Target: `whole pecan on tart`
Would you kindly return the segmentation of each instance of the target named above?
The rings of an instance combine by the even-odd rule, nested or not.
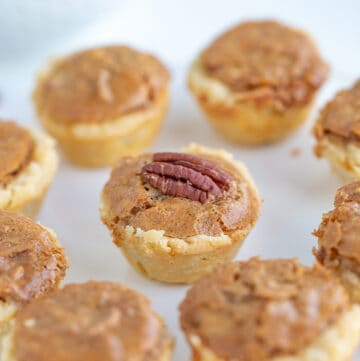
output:
[[[185,153],[170,152],[147,154],[121,159],[113,170],[110,178],[103,190],[100,210],[103,222],[109,227],[115,244],[119,246],[126,257],[137,270],[148,277],[165,282],[180,283],[189,283],[209,272],[217,265],[231,260],[236,254],[242,243],[258,219],[261,202],[256,188],[245,166],[234,160],[231,155],[223,151],[217,151],[197,145],[190,145]]]
[[[183,153],[163,152],[165,153],[154,153],[152,162],[147,164],[142,167],[141,174],[144,180],[164,194],[172,196],[185,198],[203,203],[210,199],[216,199],[221,197],[225,191],[229,190],[233,179],[229,174],[210,161],[206,160],[194,155]]]

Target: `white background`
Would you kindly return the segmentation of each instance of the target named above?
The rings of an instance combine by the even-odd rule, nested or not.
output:
[[[111,43],[126,43],[155,53],[167,64],[172,74],[171,105],[162,130],[152,149],[176,150],[180,146],[192,141],[213,147],[225,148],[247,164],[253,175],[264,201],[261,218],[238,255],[239,260],[256,255],[267,257],[299,257],[302,262],[310,264],[314,261],[310,250],[316,242],[311,233],[321,220],[321,214],[332,207],[332,199],[339,182],[324,160],[317,160],[312,153],[313,140],[309,130],[319,108],[341,87],[350,85],[360,74],[360,2],[356,1],[209,1],[136,1],[94,0],[62,1],[48,0],[28,1],[0,0],[0,117],[12,118],[24,124],[38,126],[30,100],[36,72],[49,57],[92,45]],[[331,77],[320,93],[312,119],[296,135],[279,145],[254,149],[231,146],[218,137],[208,125],[186,88],[186,72],[191,59],[217,34],[233,23],[252,18],[275,18],[309,31],[316,39],[323,55],[332,67]],[[186,290],[185,286],[164,285],[145,279],[133,271],[113,244],[106,229],[99,220],[98,209],[100,191],[109,174],[109,170],[79,170],[62,158],[60,168],[39,219],[44,224],[55,230],[69,257],[70,265],[66,281],[83,281],[90,279],[119,281],[147,295],[152,301],[155,309],[166,318],[171,332],[177,339],[174,361],[189,360],[188,348],[179,330],[177,307]],[[295,147],[301,150],[297,158],[290,154]]]

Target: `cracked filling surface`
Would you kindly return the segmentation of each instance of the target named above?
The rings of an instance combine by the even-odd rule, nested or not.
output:
[[[14,335],[14,352],[16,361],[123,361],[154,361],[160,359],[161,353],[171,343],[163,323],[150,307],[150,302],[143,296],[121,285],[109,282],[96,282],[92,281],[84,284],[71,284],[48,296],[33,302],[20,311],[16,319]]]
[[[328,74],[328,67],[321,58],[315,45],[310,37],[302,32],[273,21],[258,21],[241,23],[218,37],[201,55],[201,63],[207,74],[225,84],[234,92],[238,94],[240,100],[251,100],[257,103],[270,103],[279,110],[283,110],[293,105],[306,104],[311,101],[314,93],[326,79]]]
[[[320,140],[326,136],[336,141],[350,142],[354,142],[358,145],[360,145],[360,80],[358,80],[351,88],[338,92],[333,100],[330,101],[322,110],[314,128],[314,133],[317,139]]]
[[[25,166],[30,159],[33,148],[33,140],[29,131],[17,125],[16,123],[7,121],[0,121],[0,189],[5,186],[14,179]]]
[[[220,198],[210,199],[203,203],[190,199],[165,195],[160,191],[144,181],[141,175],[142,168],[153,161],[153,154],[148,154],[135,157],[123,158],[113,170],[110,179],[105,186],[103,192],[103,199],[109,214],[104,221],[115,232],[121,232],[127,225],[144,231],[153,230],[164,230],[167,237],[184,238],[201,234],[211,236],[219,236],[223,234],[227,234],[240,229],[246,229],[249,225],[253,225],[258,217],[260,205],[256,192],[250,183],[233,163],[217,156],[203,155],[198,156],[213,163],[228,173],[232,179],[230,187]]]
[[[0,213],[0,301],[18,304],[24,304],[31,300],[49,292],[57,288],[59,282],[64,278],[67,265],[67,261],[63,253],[63,249],[59,247],[53,235],[43,227],[29,218],[15,213],[1,210]]]
[[[109,47],[98,48],[82,51],[56,61],[40,81],[35,91],[35,98],[40,112],[46,117],[63,124],[82,123],[100,123],[115,120],[121,116],[135,111],[144,109],[152,105],[166,88],[168,83],[169,77],[168,71],[154,56],[140,52],[125,46],[107,46]]]
[[[348,270],[360,277],[360,182],[354,182],[339,188],[336,193],[334,204],[334,209],[323,215],[322,222],[314,234],[318,239],[318,249],[314,251],[319,262],[330,269],[335,269]]]
[[[250,361],[269,360],[278,356],[292,355],[302,350],[331,325],[339,319],[349,306],[348,296],[336,278],[319,265],[310,268],[300,265],[297,260],[263,260],[254,258],[246,262],[239,262],[223,265],[198,282],[189,290],[185,299],[180,306],[181,318],[181,326],[190,339],[192,334],[199,337],[204,347],[209,349],[222,359],[241,361]]]

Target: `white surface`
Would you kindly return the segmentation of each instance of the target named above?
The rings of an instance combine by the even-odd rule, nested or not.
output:
[[[324,56],[331,64],[333,69],[332,75],[321,92],[316,110],[340,87],[348,85],[359,75],[360,2],[351,2],[307,1],[296,2],[284,1],[218,1],[153,1],[133,1],[104,21],[95,23],[71,38],[48,44],[37,51],[28,53],[26,57],[7,59],[0,54],[0,117],[11,117],[25,124],[37,125],[30,100],[35,73],[48,56],[91,45],[113,42],[124,42],[153,51],[167,63],[172,73],[172,97],[170,109],[160,135],[151,149],[175,149],[191,141],[214,147],[225,148],[247,164],[252,173],[264,200],[262,216],[238,255],[238,259],[244,259],[256,255],[267,257],[299,257],[302,262],[310,264],[314,261],[310,250],[316,243],[311,233],[321,220],[321,214],[331,208],[335,190],[340,184],[336,176],[330,172],[325,161],[316,160],[312,153],[313,140],[309,133],[313,119],[296,135],[282,144],[258,149],[246,149],[228,145],[213,132],[186,89],[185,78],[188,64],[202,46],[226,26],[243,19],[258,17],[273,17],[309,30],[317,40]],[[145,294],[152,300],[154,307],[166,318],[171,332],[177,339],[174,361],[188,361],[189,350],[178,327],[177,306],[184,295],[187,287],[165,285],[147,280],[133,271],[113,244],[106,229],[99,220],[98,210],[100,190],[110,174],[108,170],[83,171],[73,167],[63,160],[40,217],[42,223],[54,229],[65,248],[70,260],[70,267],[66,281],[83,281],[91,279],[119,281]],[[291,156],[291,149],[299,147],[302,153],[297,157]],[[354,359],[360,361],[360,354]]]

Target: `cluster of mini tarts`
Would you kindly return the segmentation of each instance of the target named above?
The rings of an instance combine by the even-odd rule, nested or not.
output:
[[[183,153],[157,153],[121,159],[113,170],[110,179],[105,186],[102,193],[100,210],[102,219],[112,233],[115,244],[119,246],[128,260],[136,269],[150,278],[166,282],[183,283],[192,282],[210,271],[217,265],[233,259],[242,243],[258,219],[261,202],[256,188],[245,166],[233,160],[231,154],[193,144],[185,148]],[[226,174],[229,179],[228,188],[224,189],[221,180],[211,181],[220,178],[213,174],[215,169],[218,174]],[[180,174],[170,174],[166,171],[172,171],[175,165]],[[209,199],[201,198],[204,194],[209,194]],[[153,173],[154,169],[158,169],[158,174]],[[156,183],[160,179],[166,183]],[[185,194],[190,188],[191,194]]]
[[[0,209],[0,360],[4,361],[91,360],[145,359],[151,361],[169,361],[172,353],[173,341],[167,331],[164,321],[151,310],[149,301],[143,296],[121,285],[108,282],[89,282],[82,284],[71,284],[59,289],[67,267],[67,260],[53,232],[29,218],[13,212]]]
[[[138,153],[151,143],[157,134],[167,108],[169,75],[165,67],[154,56],[123,46],[107,46],[83,51],[52,61],[39,75],[33,98],[38,116],[45,129],[57,139],[60,146],[68,158],[76,164],[84,166],[103,166],[112,165],[122,156]]]
[[[190,89],[201,107],[218,133],[233,142],[253,145],[271,143],[281,140],[298,128],[307,118],[317,91],[327,78],[328,66],[321,58],[311,37],[300,30],[290,28],[274,21],[255,21],[242,23],[227,31],[210,44],[195,61],[190,69],[188,81]]]
[[[13,122],[5,121],[0,121],[0,154],[2,160],[0,166],[0,209],[4,209],[19,212],[31,217],[35,218],[40,209],[49,187],[55,175],[57,168],[58,160],[53,139],[41,132],[31,130],[20,126]]]

